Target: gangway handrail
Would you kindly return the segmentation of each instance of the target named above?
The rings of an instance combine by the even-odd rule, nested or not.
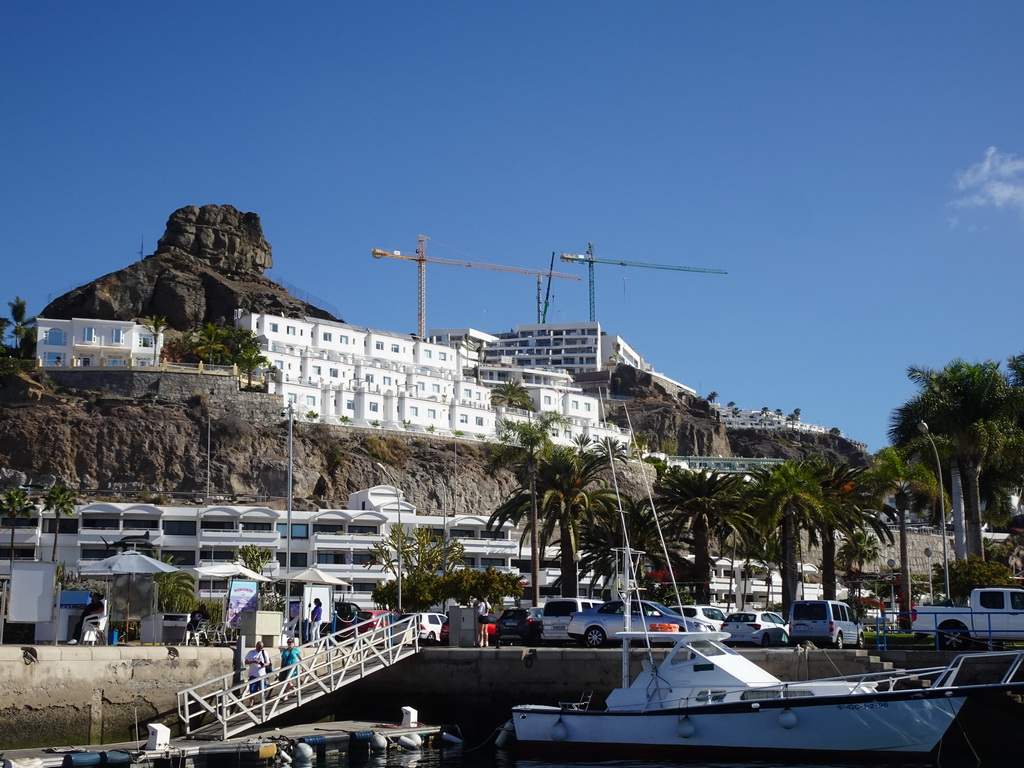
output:
[[[418,623],[413,616],[366,630],[362,628],[367,622],[353,625],[299,646],[301,657],[295,667],[280,667],[264,679],[264,687],[257,692],[250,692],[251,680],[234,681],[238,672],[234,671],[203,682],[177,693],[178,715],[187,734],[212,724],[209,717],[220,724],[221,738],[225,739],[271,719],[418,652],[419,646]],[[280,670],[294,668],[295,674],[284,680],[276,679]]]

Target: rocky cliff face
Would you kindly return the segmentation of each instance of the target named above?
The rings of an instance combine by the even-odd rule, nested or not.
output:
[[[338,319],[326,311],[292,297],[285,289],[263,276],[264,269],[272,266],[271,247],[264,238],[259,217],[256,213],[243,213],[230,206],[207,205],[182,208],[172,214],[155,253],[121,270],[111,273],[55,299],[39,315],[53,319],[69,319],[73,317],[131,320],[153,316],[164,316],[172,328],[180,331],[196,329],[206,323],[231,324],[235,309],[264,312],[299,318],[308,316],[333,320]]]

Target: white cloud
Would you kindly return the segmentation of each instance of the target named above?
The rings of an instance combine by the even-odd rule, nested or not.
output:
[[[966,194],[953,203],[965,207],[993,206],[997,208],[1009,208],[1024,213],[1024,159],[1011,154],[1001,153],[993,146],[986,150],[983,160],[956,176],[957,188]]]

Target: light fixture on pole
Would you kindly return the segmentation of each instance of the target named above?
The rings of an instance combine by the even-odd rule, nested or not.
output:
[[[397,484],[391,472],[381,462],[375,462],[378,467],[392,483],[392,487],[395,493],[395,501],[397,508],[397,517],[399,533],[397,540],[397,609],[398,613],[402,613],[402,592],[403,552],[404,530],[402,523],[401,511],[402,507],[402,493]]]
[[[211,434],[212,412],[212,399],[215,391],[210,390],[210,399],[207,404],[207,458],[206,487],[206,503],[209,504],[211,489]]]
[[[932,448],[936,464],[939,489],[939,507],[941,523],[943,566],[944,575],[945,599],[950,600],[950,587],[946,522],[942,476],[942,468],[936,446],[926,422],[919,420],[917,424],[917,429],[928,438]]]
[[[291,550],[292,534],[293,480],[293,437],[294,403],[289,399],[286,412],[288,422],[287,439],[288,453],[286,479],[287,491],[286,526],[286,553],[285,572],[286,576],[291,572],[292,566]],[[291,579],[286,577],[285,586],[285,621],[291,621]]]
[[[889,576],[891,596],[890,605],[893,612],[898,613],[896,605],[894,578],[894,574],[893,570],[898,563],[895,559],[890,558],[886,561],[890,571]]]

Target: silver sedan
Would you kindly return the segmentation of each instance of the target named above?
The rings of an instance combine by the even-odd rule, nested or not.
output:
[[[615,639],[615,634],[624,631],[625,605],[623,600],[614,600],[589,609],[572,614],[568,627],[568,635],[587,647],[598,648]],[[642,630],[641,617],[646,624],[653,641],[657,641],[659,632],[674,631],[714,631],[713,627],[698,620],[676,615],[668,608],[658,603],[647,601],[633,600],[631,604],[631,630],[636,631]]]

